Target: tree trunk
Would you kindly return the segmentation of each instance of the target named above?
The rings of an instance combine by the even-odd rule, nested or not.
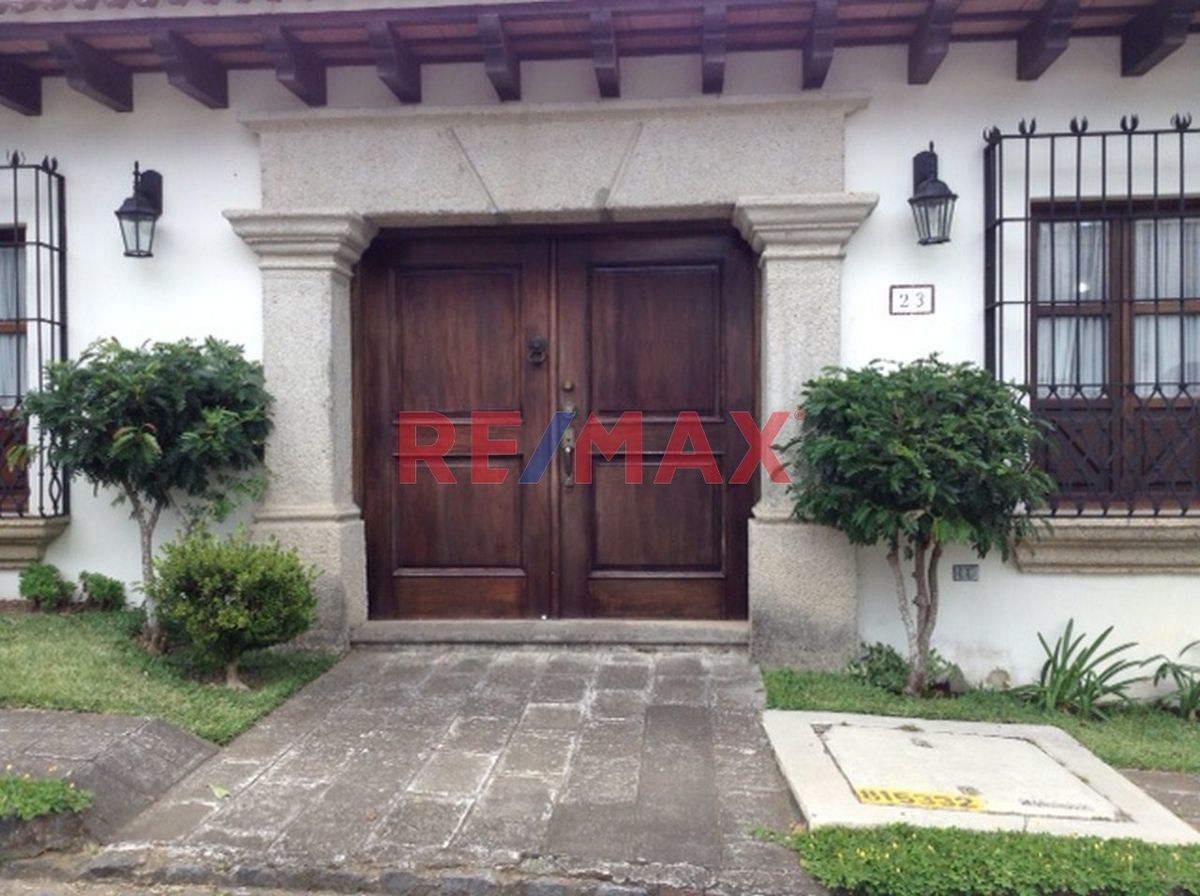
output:
[[[249,687],[240,679],[239,672],[239,659],[235,658],[227,663],[225,671],[226,683],[226,687],[232,690],[243,691],[249,690]]]
[[[888,564],[892,570],[901,618],[905,628],[910,664],[910,672],[909,683],[911,683],[911,671],[913,667],[913,658],[919,653],[918,629],[913,617],[912,607],[908,599],[905,578],[902,570],[898,544],[893,542],[887,556]]]
[[[929,595],[926,560],[928,545],[919,541],[914,547],[914,556],[913,560],[916,591],[914,599],[915,612],[914,638],[910,638],[909,672],[905,689],[907,693],[916,696],[922,695],[926,689],[928,668],[929,633],[927,621],[929,616]]]
[[[938,566],[944,548],[939,542],[917,544],[914,549],[914,578],[916,582],[916,594],[914,601],[916,608],[915,633],[915,651],[910,640],[909,676],[906,685],[906,692],[918,696],[924,693],[927,688],[932,635],[937,622],[939,605]]]
[[[146,603],[147,617],[142,633],[142,639],[147,649],[153,653],[161,652],[165,647],[165,637],[155,613],[150,589],[154,581],[153,554],[153,534],[163,508],[162,504],[156,503],[148,508],[131,488],[126,487],[125,493],[132,506],[132,514],[139,528],[141,559],[143,579],[142,588]]]

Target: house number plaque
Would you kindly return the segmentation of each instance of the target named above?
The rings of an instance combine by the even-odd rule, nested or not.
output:
[[[918,315],[934,313],[934,285],[909,285],[892,285],[889,292],[890,298],[889,310],[891,315]]]

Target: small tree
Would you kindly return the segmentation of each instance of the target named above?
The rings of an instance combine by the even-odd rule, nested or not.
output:
[[[270,398],[263,385],[262,365],[245,360],[241,348],[209,337],[201,345],[188,340],[127,348],[114,339],[96,341],[76,360],[47,364],[44,390],[25,397],[23,413],[38,418],[41,428],[49,433],[49,459],[94,484],[118,489],[118,501],[128,500],[139,528],[144,589],[149,596],[154,577],[153,534],[162,511],[183,501],[193,517],[225,517],[239,496],[258,490],[259,481],[250,473],[260,464],[269,427]],[[151,611],[147,634],[152,644],[160,641],[159,629]]]
[[[1047,475],[1032,465],[1031,452],[1041,438],[1041,428],[1016,391],[971,364],[952,365],[934,358],[885,367],[876,362],[861,370],[835,369],[805,384],[801,434],[786,446],[798,476],[791,488],[797,517],[842,530],[855,545],[885,544],[908,642],[909,671],[905,690],[915,695],[925,691],[932,635],[938,616],[938,566],[946,543],[968,543],[981,558],[996,548],[1007,558],[1010,543],[1030,535],[1034,524],[1030,515],[1053,485]],[[909,599],[901,558],[912,561],[916,595]]]

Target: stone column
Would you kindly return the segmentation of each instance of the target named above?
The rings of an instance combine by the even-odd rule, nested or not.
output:
[[[734,224],[760,257],[760,311],[761,315],[760,408],[764,420],[773,411],[796,409],[804,382],[840,360],[841,268],[847,242],[878,201],[875,195],[838,193],[743,198],[735,205]],[[760,497],[749,524],[749,596],[753,660],[766,667],[789,665],[807,668],[836,668],[852,655],[857,647],[857,570],[854,549],[839,531],[794,521],[786,488],[763,477]],[[791,420],[779,437],[785,442],[796,430]]]
[[[269,490],[255,517],[255,536],[277,538],[319,569],[317,621],[306,641],[329,646],[345,646],[350,628],[366,620],[367,610],[365,545],[362,517],[353,499],[352,372],[350,326],[350,281],[352,268],[374,235],[374,228],[356,213],[338,210],[302,212],[232,211],[225,213],[237,233],[259,256],[263,279],[263,357],[267,388],[274,397],[273,428],[266,449]]]

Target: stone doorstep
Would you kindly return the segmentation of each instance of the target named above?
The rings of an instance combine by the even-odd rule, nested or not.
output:
[[[800,873],[737,871],[725,878],[718,872],[686,865],[579,863],[548,857],[525,857],[507,867],[495,862],[484,867],[447,861],[422,868],[373,868],[298,866],[222,861],[219,850],[200,852],[129,845],[109,848],[83,860],[69,854],[15,860],[0,870],[0,881],[111,883],[127,886],[182,886],[255,888],[292,893],[384,894],[388,896],[829,896],[828,892]]]
[[[571,647],[627,647],[650,650],[685,649],[747,650],[750,642],[750,627],[747,621],[693,621],[563,619],[559,620],[376,620],[367,622],[352,631],[350,638],[353,647],[403,647],[495,646],[550,648]]]

